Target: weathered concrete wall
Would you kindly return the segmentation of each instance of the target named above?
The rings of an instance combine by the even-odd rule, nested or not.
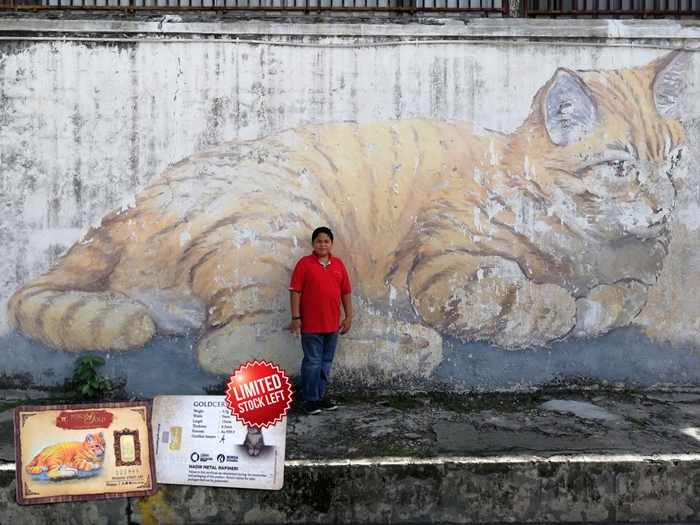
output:
[[[133,394],[197,393],[250,357],[272,358],[295,374],[301,350],[283,328],[288,321],[286,286],[293,263],[308,250],[309,228],[326,221],[339,234],[335,250],[349,265],[357,305],[354,329],[339,349],[337,378],[396,388],[497,388],[525,386],[571,377],[650,384],[697,382],[699,325],[697,165],[699,62],[692,50],[677,58],[672,50],[697,45],[698,25],[665,21],[435,21],[424,24],[205,22],[169,17],[136,21],[0,19],[2,239],[0,296],[4,305],[19,288],[2,323],[2,365],[7,384],[61,384],[78,352],[103,352],[109,357],[106,373],[124,380]],[[272,140],[215,149],[178,164],[181,159],[223,143],[258,139],[305,124]],[[76,241],[73,261],[40,278]]]
[[[204,487],[161,485],[158,492],[150,497],[21,507],[14,502],[15,481],[10,473],[0,472],[0,507],[7,522],[28,524],[49,522],[74,523],[142,524],[181,523],[195,524],[222,523],[410,523],[597,522],[623,521],[638,522],[695,522],[700,510],[696,461],[651,461],[646,465],[602,461],[574,462],[557,459],[546,462],[505,462],[456,459],[452,462],[426,460],[385,462],[374,460],[363,462],[341,461],[315,465],[298,465],[292,462],[285,467],[285,485],[281,491],[258,491]]]

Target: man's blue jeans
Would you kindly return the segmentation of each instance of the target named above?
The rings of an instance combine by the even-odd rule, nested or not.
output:
[[[305,401],[319,401],[325,394],[332,362],[334,358],[338,337],[338,331],[330,333],[301,333],[301,342],[304,355],[301,365],[301,380],[302,394]]]

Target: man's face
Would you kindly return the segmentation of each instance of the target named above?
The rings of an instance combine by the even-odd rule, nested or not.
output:
[[[331,251],[332,245],[333,247],[333,242],[328,235],[324,233],[319,233],[316,237],[312,243],[313,250],[318,257],[327,257]]]

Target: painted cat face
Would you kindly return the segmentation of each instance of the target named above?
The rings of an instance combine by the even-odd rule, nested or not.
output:
[[[682,146],[668,147],[659,160],[651,160],[639,154],[637,149],[630,146],[624,149],[607,149],[601,158],[591,160],[581,171],[585,181],[586,190],[597,198],[597,218],[607,226],[621,234],[629,233],[639,237],[654,237],[667,227],[668,218],[675,205],[676,189],[674,185],[678,165],[682,156]]]
[[[568,175],[562,178],[563,192],[558,197],[562,206],[578,210],[577,216],[586,218],[587,224],[582,227],[606,237],[636,236],[642,238],[656,237],[665,230],[683,175],[683,150],[687,143],[685,132],[676,117],[681,75],[685,62],[683,55],[672,54],[646,67],[621,71],[576,73],[564,69],[557,72],[545,97],[545,120],[548,134],[557,147],[558,159],[550,163],[559,171]]]
[[[105,453],[105,440],[102,432],[98,434],[88,434],[84,441],[84,446],[86,449],[95,460],[100,460],[104,457]]]

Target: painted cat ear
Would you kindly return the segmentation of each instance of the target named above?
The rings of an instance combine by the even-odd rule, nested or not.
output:
[[[662,116],[666,117],[678,114],[678,100],[680,96],[683,80],[686,68],[690,59],[691,54],[679,50],[671,53],[652,64],[656,71],[653,83],[653,89],[655,104],[657,109]]]
[[[547,131],[552,142],[559,146],[565,146],[580,139],[595,128],[596,110],[593,99],[584,83],[571,71],[561,68],[556,72],[545,98],[544,118]]]
[[[86,437],[86,442],[88,443],[92,443],[94,440],[93,436],[90,434],[89,433]]]

